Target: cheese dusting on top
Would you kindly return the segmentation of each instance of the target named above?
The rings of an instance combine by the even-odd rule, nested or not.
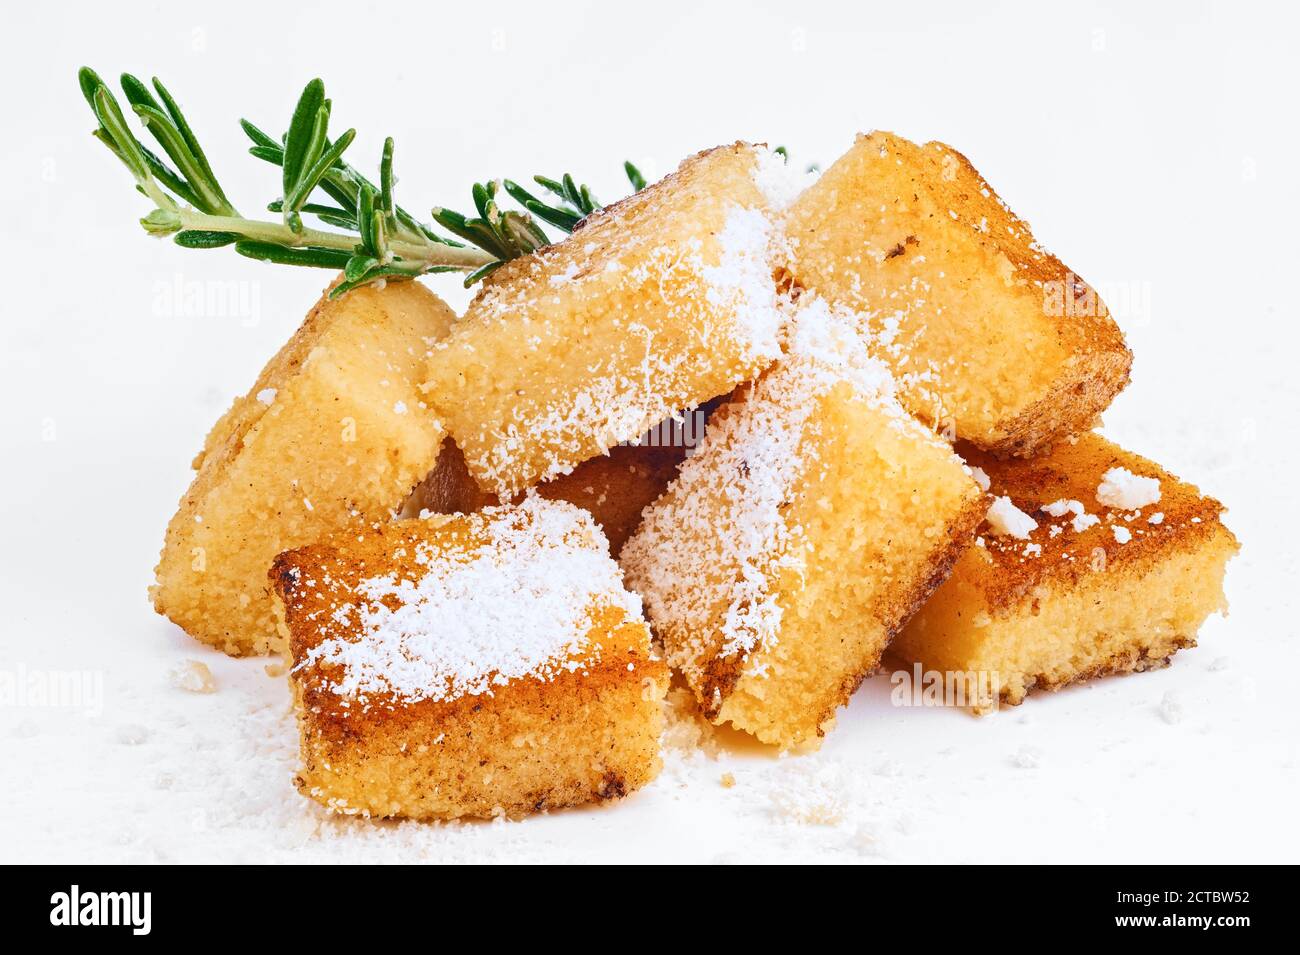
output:
[[[670,663],[687,671],[698,671],[702,660],[714,655],[748,658],[754,651],[776,645],[783,616],[775,583],[784,572],[803,573],[805,533],[786,519],[786,509],[802,476],[817,464],[802,451],[806,439],[820,432],[816,411],[819,397],[846,383],[856,397],[890,416],[892,425],[916,434],[919,440],[939,440],[907,415],[897,401],[888,367],[867,353],[857,316],[846,310],[832,310],[825,301],[807,294],[800,302],[788,339],[788,354],[753,384],[747,393],[716,412],[699,447],[685,462],[670,492],[646,510],[641,528],[622,550],[621,559],[631,585],[643,595],[652,620],[672,620],[683,636],[671,650]],[[709,541],[709,548],[679,545],[683,535]],[[704,647],[715,639],[714,619],[721,614],[721,647]]]
[[[531,496],[518,506],[491,507],[468,517],[473,532],[467,546],[443,546],[440,541],[415,544],[415,561],[424,571],[418,579],[390,574],[363,579],[354,589],[354,601],[334,607],[331,622],[347,629],[347,636],[333,636],[307,651],[296,668],[328,664],[342,667],[330,688],[339,696],[364,700],[372,696],[395,696],[406,702],[450,700],[465,695],[491,694],[492,688],[526,676],[545,678],[563,668],[576,669],[595,651],[587,639],[592,611],[612,606],[621,608],[629,618],[640,619],[640,599],[623,589],[621,575],[591,517],[574,506]]]

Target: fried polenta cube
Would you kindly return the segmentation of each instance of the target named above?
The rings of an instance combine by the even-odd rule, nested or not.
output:
[[[765,148],[739,143],[688,157],[674,174],[622,201],[592,214],[567,239],[506,264],[490,276],[460,323],[429,359],[426,389],[429,402],[445,422],[479,485],[504,500],[540,481],[553,478],[637,435],[681,408],[694,407],[753,377],[778,356],[781,317],[772,276],[774,228],[769,217],[776,203],[786,200],[778,185],[784,160]]]
[[[489,507],[476,513],[397,521],[361,535],[341,534],[278,557],[269,576],[283,602],[301,744],[300,792],[340,813],[425,820],[519,815],[624,796],[654,778],[660,766],[661,701],[670,682],[666,666],[653,655],[638,598],[624,590],[620,572],[591,516],[571,505],[530,496],[520,504]]]
[[[897,404],[888,368],[867,356],[855,325],[820,302],[801,302],[786,356],[712,415],[700,447],[686,459],[668,492],[646,511],[642,525],[625,546],[620,557],[630,585],[645,601],[647,615],[672,667],[681,672],[708,720],[727,723],[786,749],[816,745],[858,684],[876,668],[888,641],[944,577],[973,534],[986,503],[969,470],[945,443]]]
[[[200,640],[235,656],[277,650],[278,636],[266,571],[277,554],[330,532],[389,518],[433,463],[445,432],[425,406],[417,387],[428,348],[448,331],[455,316],[451,309],[416,281],[357,289],[333,301],[323,297],[290,340],[266,366],[253,386],[215,425],[194,465],[197,473],[168,529],[151,596],[156,610]]]
[[[888,132],[865,134],[792,204],[784,221],[791,248],[789,269],[797,283],[869,316],[882,347],[877,350],[899,376],[901,398],[914,414],[980,447],[1004,453],[1025,455],[1056,437],[1087,430],[1127,382],[1132,359],[1120,331],[1094,289],[1036,243],[1027,223],[1014,215],[963,155],[937,141],[919,146]]]
[[[920,663],[925,670],[983,675],[984,697],[970,703],[977,711],[1021,702],[1030,691],[1055,689],[1100,675],[1143,671],[1164,666],[1178,649],[1195,646],[1198,630],[1209,614],[1227,607],[1222,586],[1226,563],[1239,550],[1235,537],[1221,521],[1223,506],[1148,460],[1120,448],[1094,433],[1086,433],[1029,459],[1004,460],[970,449],[962,452],[988,475],[991,493],[1017,521],[993,513],[976,544],[962,555],[949,579],[911,621],[891,649],[902,660]]]
[[[568,501],[588,511],[606,535],[614,558],[640,522],[642,511],[667,489],[688,449],[681,443],[662,444],[642,443],[615,446],[606,454],[583,462],[571,472],[537,486],[534,490],[544,499]],[[436,466],[412,493],[404,508],[404,516],[417,516],[424,511],[437,514],[468,513],[497,503],[496,495],[483,491],[470,474],[459,449],[451,439],[446,439]]]

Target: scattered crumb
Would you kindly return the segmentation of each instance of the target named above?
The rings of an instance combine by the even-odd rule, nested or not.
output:
[[[169,681],[173,687],[193,693],[214,693],[217,688],[215,680],[208,666],[203,662],[191,659],[186,659],[173,666],[169,672]]]
[[[1040,751],[1034,747],[1026,746],[1022,746],[1011,758],[1012,765],[1024,769],[1034,769],[1039,767],[1040,763]]]
[[[736,780],[733,773],[728,772],[722,774],[720,778],[720,783],[723,788],[730,789],[736,785]]]
[[[691,692],[683,687],[672,687],[664,697],[665,717],[665,728],[660,744],[667,750],[673,750],[686,754],[700,752],[710,758],[716,758],[720,750],[716,735],[716,728],[701,716]]]
[[[150,735],[148,728],[138,724],[124,724],[117,729],[116,738],[118,742],[127,745],[140,745],[147,741]]]
[[[898,763],[890,759],[884,759],[874,767],[873,772],[876,776],[891,777],[897,777],[902,775],[902,768]]]
[[[862,824],[856,828],[850,840],[850,846],[862,855],[878,855],[881,851],[880,840],[874,827],[869,824]]]
[[[775,786],[771,789],[770,796],[773,813],[779,818],[808,825],[829,826],[837,825],[844,820],[849,807],[842,771],[836,766],[811,759],[798,761],[802,772],[792,773],[785,785]]]
[[[1167,691],[1159,704],[1158,710],[1161,717],[1166,723],[1172,725],[1180,723],[1183,718],[1184,712],[1180,697],[1173,691]]]

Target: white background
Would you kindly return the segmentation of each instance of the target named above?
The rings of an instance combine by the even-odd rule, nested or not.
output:
[[[1296,336],[1297,174],[1295,6],[1242,3],[1044,4],[570,4],[365,4],[264,4],[23,4],[6,11],[5,100],[0,417],[0,667],[9,672],[89,671],[103,681],[102,707],[0,706],[0,861],[454,859],[977,861],[1297,861],[1297,757]],[[277,194],[277,171],[246,156],[239,115],[279,133],[305,80],[324,77],[338,124],[359,127],[352,162],[373,167],[384,135],[396,137],[400,200],[422,215],[434,203],[464,208],[471,180],[572,170],[608,199],[619,194],[624,157],[659,175],[691,151],[740,138],[786,145],[797,163],[834,161],[860,129],[883,128],[962,149],[1057,254],[1109,296],[1136,356],[1133,383],[1106,414],[1106,433],[1223,499],[1244,548],[1227,577],[1233,616],[1208,622],[1200,643],[1163,672],[1091,683],[978,720],[958,711],[893,709],[882,678],[862,689],[817,757],[780,760],[743,748],[673,765],[655,785],[618,805],[509,823],[442,827],[329,821],[291,790],[295,740],[282,679],[202,648],[150,610],[145,594],[166,525],[207,428],[301,320],[328,277],[147,240],[133,222],[148,210],[121,167],[88,134],[94,124],[74,81],[83,62],[114,78],[122,70],[163,77],[184,106],[230,196],[248,214]],[[228,281],[248,296],[233,316],[177,306],[174,289]],[[220,684],[215,695],[190,695],[170,685],[168,668],[185,658],[206,661]],[[790,798],[833,816],[828,826],[790,820]],[[459,306],[456,279],[429,280]]]

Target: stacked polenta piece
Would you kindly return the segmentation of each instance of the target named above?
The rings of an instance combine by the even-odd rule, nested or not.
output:
[[[808,185],[768,148],[739,143],[694,155],[663,180],[586,218],[569,238],[498,268],[461,318],[415,282],[359,289],[322,304],[209,436],[194,481],[168,531],[154,605],[198,638],[232,653],[285,652],[301,735],[300,791],[338,812],[426,819],[514,815],[623,796],[656,776],[663,700],[674,674],[690,689],[703,716],[785,749],[817,746],[856,687],[890,655],[937,669],[993,671],[993,695],[973,702],[981,709],[1101,673],[1141,670],[1166,662],[1222,603],[1222,569],[1237,547],[1215,501],[1089,431],[1128,378],[1131,354],[1095,291],[1044,250],[958,152],[875,132]],[[708,417],[699,442],[653,440]]]

